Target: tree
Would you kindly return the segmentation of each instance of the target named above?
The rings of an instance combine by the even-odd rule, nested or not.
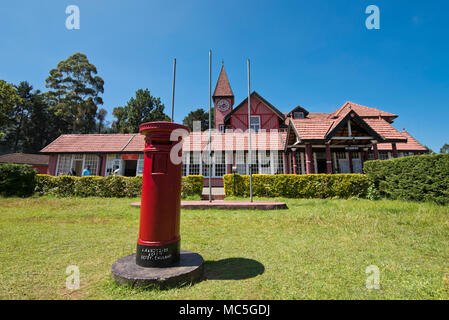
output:
[[[160,98],[156,98],[151,95],[149,89],[140,89],[136,91],[136,98],[132,97],[128,102],[125,108],[127,115],[128,129],[129,127],[130,132],[138,132],[141,123],[156,121],[170,121],[170,119],[164,112],[165,107],[161,102]]]
[[[449,153],[449,144],[444,144],[440,149],[440,153]]]
[[[205,131],[208,130],[209,126],[209,112],[207,112],[202,108],[200,108],[193,111],[192,111],[184,118],[182,123],[193,131],[193,122],[196,121],[200,121],[201,123],[201,131]],[[214,108],[212,108],[212,128],[214,128]]]
[[[13,152],[17,152],[19,145],[19,141],[23,141],[23,129],[28,119],[28,111],[31,107],[32,99],[32,91],[33,87],[26,81],[21,81],[17,87],[17,93],[20,98],[20,102],[15,105],[12,119],[14,123],[13,134],[14,141],[12,148]]]
[[[0,80],[0,131],[4,132],[3,131],[7,126],[11,124],[14,108],[14,106],[20,103],[20,97],[18,96],[16,88],[11,84],[3,80]]]
[[[138,133],[140,124],[147,122],[160,121],[170,121],[170,118],[164,112],[165,107],[161,102],[160,98],[153,97],[148,89],[140,89],[136,91],[135,97],[132,97],[127,103],[125,107],[118,107],[114,108],[113,113],[117,120],[112,123],[114,132],[127,133]]]
[[[104,122],[107,114],[107,110],[103,108],[102,108],[98,111],[97,115],[98,123],[98,133],[101,133],[104,126]]]
[[[104,81],[101,77],[96,76],[97,72],[95,65],[89,63],[87,56],[81,53],[77,53],[64,60],[60,61],[55,69],[50,70],[50,74],[46,81],[46,87],[54,90],[47,92],[47,96],[51,104],[50,108],[58,118],[59,116],[72,133],[89,133],[95,131],[95,119],[97,112],[97,106],[103,104],[102,98],[100,96],[104,91]],[[60,128],[61,131],[68,132],[67,128]]]
[[[49,109],[48,103],[44,95],[39,90],[35,90],[31,95],[27,113],[27,118],[23,130],[22,146],[23,152],[30,153],[35,153],[39,151],[60,135],[58,128],[62,125],[57,122],[59,119],[54,117],[53,113]],[[51,125],[47,124],[51,123]]]
[[[121,106],[114,108],[112,113],[113,115],[117,120],[113,121],[112,124],[112,130],[117,133],[128,133],[127,118],[127,114],[125,108]]]

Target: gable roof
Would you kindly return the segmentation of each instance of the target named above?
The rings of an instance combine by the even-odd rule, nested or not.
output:
[[[292,115],[293,113],[297,111],[302,112],[303,112],[303,113],[305,117],[310,113],[307,110],[299,105],[298,106],[292,109],[287,115],[288,116]]]
[[[362,118],[355,109],[350,108],[346,108],[339,111],[337,116],[330,116],[327,114],[316,114],[316,117],[309,117],[302,119],[290,119],[289,126],[293,126],[297,134],[302,141],[327,141],[333,137],[339,129],[351,119],[360,126],[371,136],[381,142],[399,142],[406,143],[407,138],[390,125],[384,118]]]
[[[270,109],[283,121],[286,119],[285,115],[281,112],[269,102],[265,99],[259,94],[255,91],[253,91],[250,96],[253,97],[253,96],[257,97],[260,100]],[[244,100],[229,113],[224,117],[224,122],[227,122],[233,114],[245,104],[248,100],[248,98],[245,98]]]
[[[213,95],[213,97],[217,97],[222,96],[224,97],[229,96],[234,96],[228,78],[223,64],[219,75]]]
[[[0,156],[0,163],[14,163],[19,164],[40,165],[44,165],[42,166],[48,165],[49,161],[49,156],[47,155],[36,154],[16,153],[11,153],[9,154],[5,154]]]
[[[361,105],[348,101],[332,113],[331,112],[330,116],[336,118],[349,109],[352,110],[356,111],[356,112],[359,116],[363,118],[366,117],[385,117],[393,119],[398,117],[397,115],[377,109],[376,108],[368,107]]]

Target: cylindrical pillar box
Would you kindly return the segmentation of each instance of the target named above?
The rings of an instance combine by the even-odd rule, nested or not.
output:
[[[174,123],[162,122],[151,122],[140,125],[140,133],[145,135],[144,164],[142,186],[139,235],[137,243],[136,264],[143,267],[164,267],[176,263],[180,256],[180,211],[182,164],[179,160],[182,155],[182,145],[171,151],[181,139],[181,134],[176,134],[179,139],[171,142],[170,137],[173,131],[178,129],[185,134],[190,131],[187,127]],[[174,162],[171,156],[178,156],[178,161]]]

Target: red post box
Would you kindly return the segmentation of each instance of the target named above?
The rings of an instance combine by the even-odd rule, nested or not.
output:
[[[178,146],[172,151],[181,139],[180,135],[176,135],[176,141],[169,140],[174,130],[188,134],[189,129],[182,125],[163,121],[140,124],[140,133],[145,135],[144,161],[141,203],[139,235],[137,243],[136,264],[143,267],[165,267],[177,262],[180,257],[180,213],[181,191],[182,162],[174,163],[171,154],[178,150],[177,156],[182,157],[182,146]]]

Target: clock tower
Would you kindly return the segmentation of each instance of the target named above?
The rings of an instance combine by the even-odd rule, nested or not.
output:
[[[225,129],[224,124],[224,118],[232,109],[234,102],[234,96],[223,64],[219,75],[215,89],[213,95],[213,99],[215,110],[215,129],[223,133]]]

